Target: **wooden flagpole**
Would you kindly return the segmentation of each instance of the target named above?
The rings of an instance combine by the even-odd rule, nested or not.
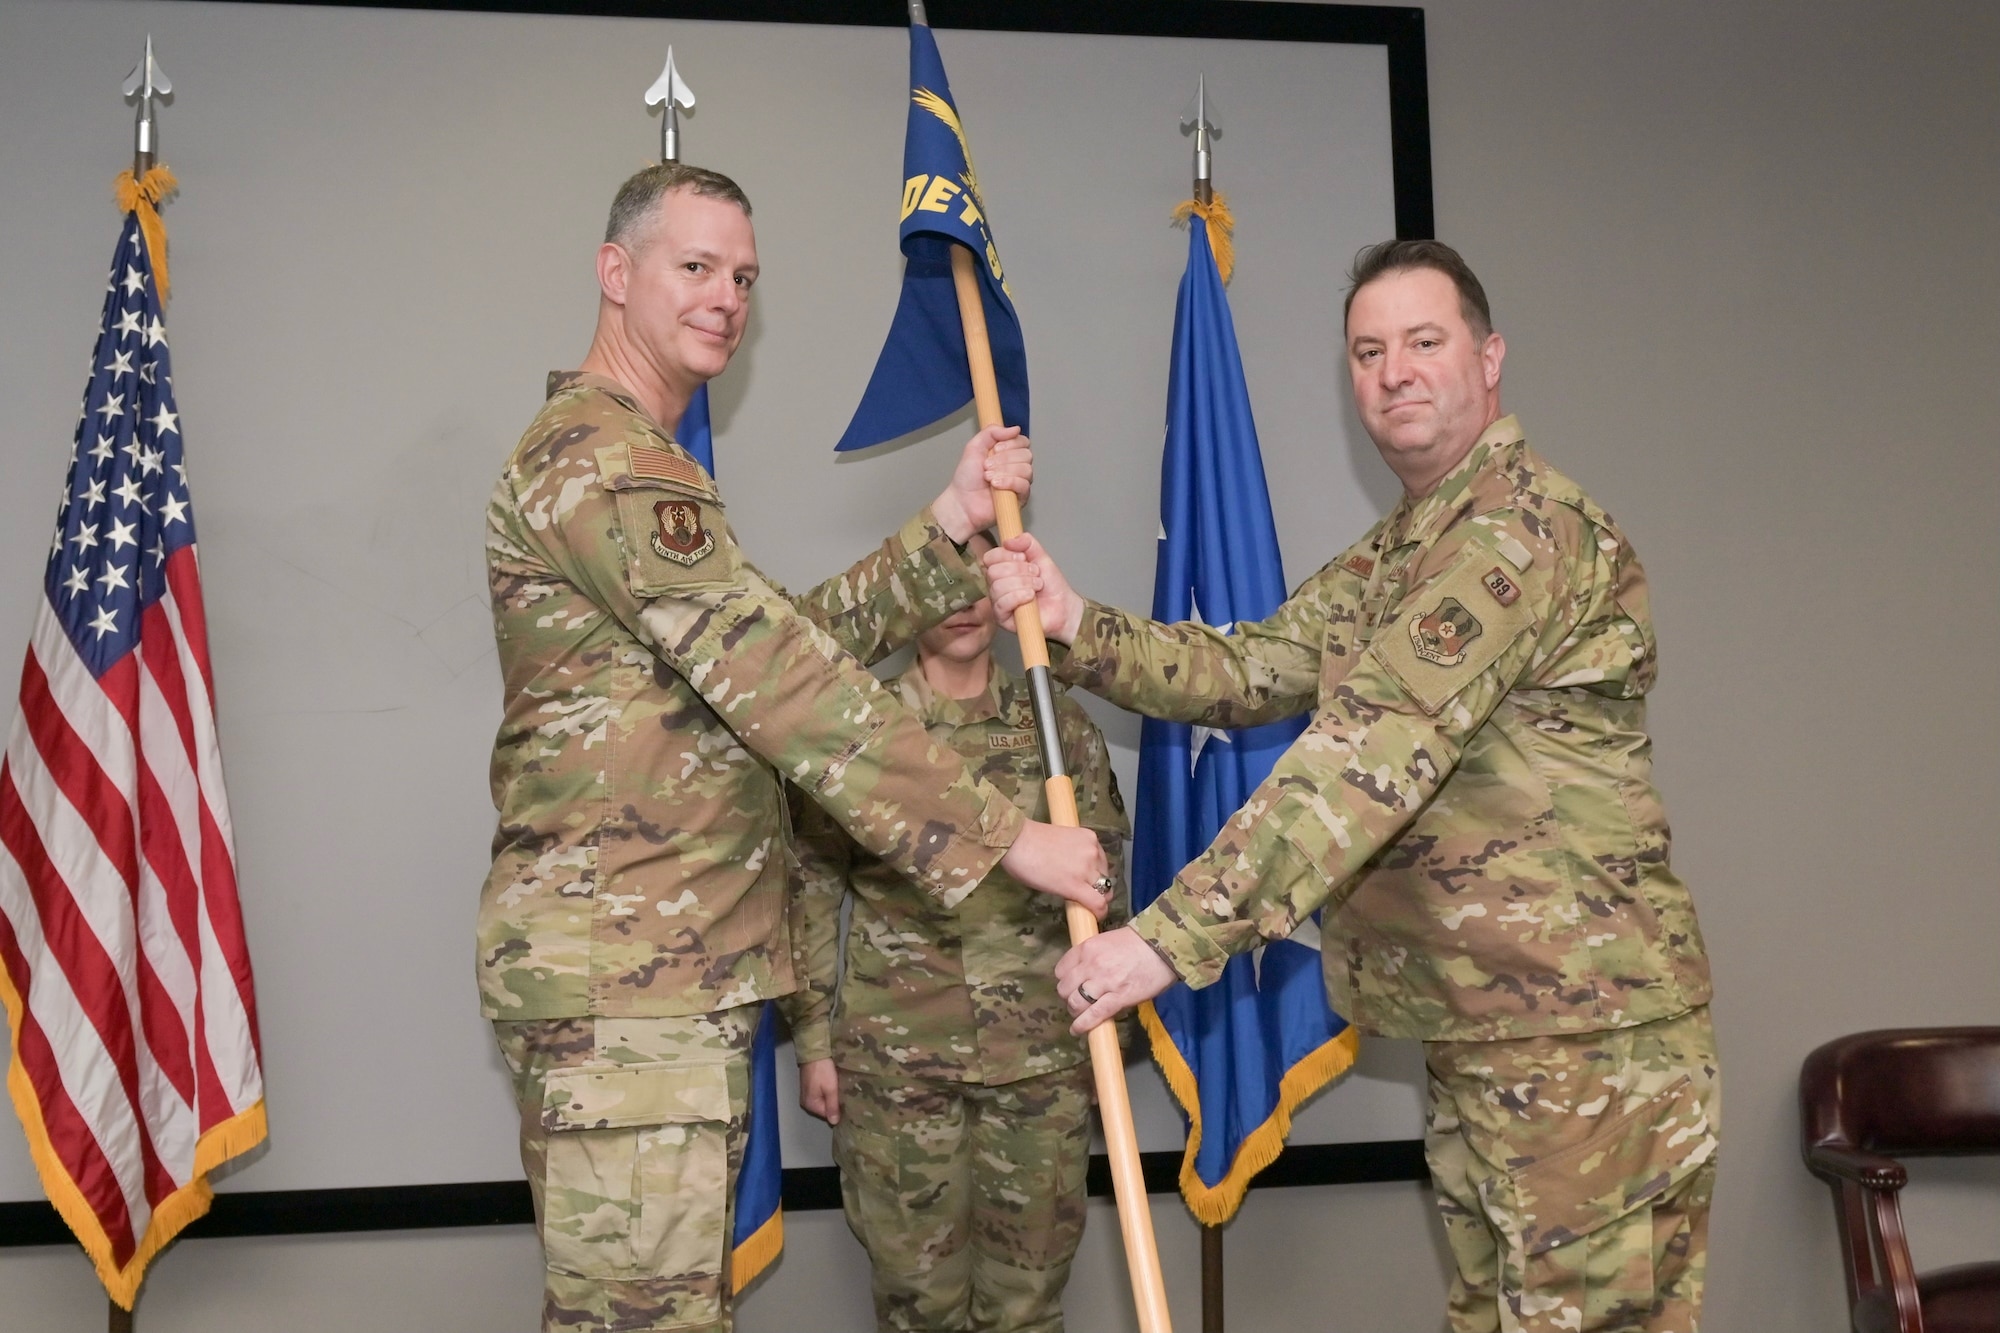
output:
[[[1126,1256],[1141,1333],[1172,1333],[1115,1024],[1105,1021],[1088,1033],[1088,1042]],[[1014,611],[1022,663],[1029,674],[1036,722],[1049,775],[1045,785],[1052,824],[1080,828],[1072,779],[1062,772],[1052,698],[1048,688],[1049,654],[1037,607],[1032,601]],[[956,243],[951,248],[954,282],[963,329],[980,428],[1004,424],[979,280],[972,251]],[[1018,497],[1008,490],[993,491],[999,533],[1003,542],[1024,532]],[[1099,934],[1096,921],[1086,908],[1068,902],[1065,915],[1073,945]]]

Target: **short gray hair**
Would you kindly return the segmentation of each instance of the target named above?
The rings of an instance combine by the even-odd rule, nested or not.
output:
[[[726,200],[740,207],[747,217],[752,211],[747,195],[732,179],[716,171],[675,162],[662,162],[639,171],[622,184],[612,202],[604,239],[633,251],[642,248],[648,239],[659,201],[670,192],[681,189],[697,195]]]

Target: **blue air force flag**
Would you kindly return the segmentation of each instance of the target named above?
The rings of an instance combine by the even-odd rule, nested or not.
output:
[[[930,28],[911,24],[911,102],[906,130],[900,235],[906,266],[900,300],[889,335],[862,399],[836,450],[863,449],[921,429],[957,411],[973,397],[951,266],[951,245],[962,245],[972,253],[978,273],[1005,424],[1029,428],[1028,376],[1023,337],[988,221],[969,147]]]
[[[673,433],[677,442],[699,462],[712,478],[716,475],[713,453],[712,436],[707,383],[703,383],[696,389]]]
[[[1293,938],[1231,960],[1219,982],[1196,992],[1178,983],[1140,1011],[1156,1059],[1190,1122],[1180,1182],[1185,1199],[1199,1220],[1214,1226],[1233,1215],[1252,1176],[1278,1156],[1295,1107],[1352,1062],[1356,1035],[1328,1007],[1314,925]],[[1220,626],[1265,618],[1284,601],[1286,589],[1257,438],[1231,316],[1203,217],[1194,215],[1174,326],[1153,618],[1166,622],[1197,620]],[[1148,719],[1142,727],[1132,880],[1135,908],[1154,900],[1250,795],[1306,723],[1303,717],[1231,733]]]

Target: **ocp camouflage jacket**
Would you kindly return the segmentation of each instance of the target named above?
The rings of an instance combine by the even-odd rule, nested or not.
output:
[[[1227,956],[1305,929],[1323,907],[1323,963],[1331,1003],[1367,1032],[1433,1040],[1481,1040],[1622,1027],[1678,1014],[1710,998],[1709,971],[1690,896],[1668,866],[1669,826],[1652,780],[1643,698],[1655,679],[1655,645],[1644,575],[1626,537],[1580,489],[1530,450],[1512,417],[1498,421],[1428,497],[1403,501],[1363,539],[1303,584],[1271,618],[1224,631],[1197,624],[1161,625],[1092,603],[1058,674],[1139,713],[1226,729],[1255,725],[1314,709],[1313,721],[1214,841],[1132,924],[1195,986],[1215,981]]]
[[[855,843],[817,807],[806,803],[797,815],[799,871],[792,901],[792,933],[802,988],[782,1001],[800,1062],[831,1057],[842,1068],[879,1077],[943,1079],[996,1085],[1071,1067],[1087,1059],[1085,1044],[1067,1031],[1072,1017],[1055,989],[1054,965],[1069,946],[1064,900],[1030,890],[997,867],[972,897],[949,909]],[[915,664],[889,687],[940,742],[954,746],[982,780],[1007,793],[1029,817],[1047,819],[1044,776],[1026,681],[995,666],[985,694],[961,701],[939,694]],[[1056,697],[1058,731],[1082,826],[1097,831],[1117,884],[1106,928],[1123,921],[1124,842],[1131,832],[1101,733],[1080,706],[1058,689]],[[841,904],[852,892],[851,911],[841,955]]]
[[[851,570],[794,599],[766,579],[739,553],[713,480],[618,385],[595,375],[552,374],[548,400],[509,461],[488,508],[487,557],[506,702],[490,770],[499,823],[477,926],[483,1012],[495,1019],[666,1015],[713,1011],[783,994],[796,986],[784,907],[788,858],[785,780],[811,793],[856,839],[950,904],[973,891],[1024,822],[1012,800],[976,779],[862,668],[985,592],[980,577],[926,511]]]

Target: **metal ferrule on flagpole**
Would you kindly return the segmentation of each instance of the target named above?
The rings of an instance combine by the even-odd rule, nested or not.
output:
[[[670,45],[663,71],[645,94],[645,105],[663,105],[661,132],[661,160],[663,164],[680,162],[681,138],[678,116],[681,109],[692,109],[695,104],[695,96],[678,74]]]
[[[1131,1107],[1115,1025],[1106,1022],[1089,1031],[1088,1044],[1140,1333],[1172,1333],[1145,1183],[1140,1166]],[[1051,824],[1080,828],[1073,783],[1062,769],[1046,640],[1037,607],[1031,602],[1015,611],[1015,624],[1023,665],[1029,678],[1036,725],[1049,775],[1045,785]],[[972,252],[962,245],[951,246],[954,282],[963,329],[978,421],[982,428],[1004,424],[980,284]],[[1018,497],[1010,491],[994,490],[997,529],[1003,542],[1024,532]],[[1066,919],[1073,945],[1099,934],[1097,922],[1088,910],[1074,902],[1066,904]],[[910,0],[913,17],[921,13],[921,0]]]
[[[1051,676],[1047,665],[1038,665],[1028,669],[1027,675],[1030,689],[1032,711],[1037,723],[1037,738],[1047,779],[1068,779],[1066,764],[1054,720],[1056,716]]]
[[[1205,76],[1199,76],[1193,128],[1194,148],[1193,194],[1197,202],[1205,205],[1213,202],[1211,125],[1208,118],[1205,94]]]
[[[157,159],[157,132],[155,120],[155,98],[172,92],[172,84],[158,64],[154,54],[152,40],[149,33],[143,57],[124,83],[123,90],[127,98],[138,97],[135,125],[134,182],[141,180]]]

